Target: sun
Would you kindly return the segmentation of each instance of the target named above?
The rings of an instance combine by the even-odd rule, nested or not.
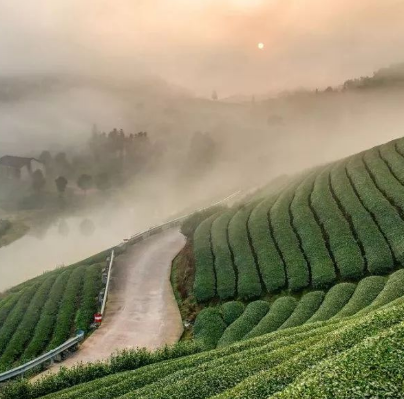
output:
[[[260,42],[259,44],[258,42],[258,48],[259,50],[263,50],[265,46],[264,43]]]

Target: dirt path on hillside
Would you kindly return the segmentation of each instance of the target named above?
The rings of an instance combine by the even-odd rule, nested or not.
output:
[[[116,350],[131,347],[144,347],[151,349],[177,342],[183,331],[182,321],[169,279],[172,260],[185,244],[185,238],[179,233],[178,229],[171,229],[132,246],[123,254],[117,258],[112,270],[110,288],[106,311],[102,325],[81,345],[80,349],[63,362],[56,364],[45,373],[57,371],[61,366],[69,367],[78,362],[87,362],[106,359]]]

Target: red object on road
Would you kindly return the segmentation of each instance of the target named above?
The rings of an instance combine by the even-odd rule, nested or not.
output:
[[[98,313],[94,314],[94,322],[97,323],[101,323],[102,321],[102,315],[103,314]]]

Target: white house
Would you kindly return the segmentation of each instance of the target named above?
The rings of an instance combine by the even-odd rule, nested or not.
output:
[[[23,180],[30,180],[31,176],[37,170],[41,170],[45,176],[45,167],[43,163],[34,158],[19,157],[15,156],[11,156],[7,155],[0,158],[0,177],[14,179]]]

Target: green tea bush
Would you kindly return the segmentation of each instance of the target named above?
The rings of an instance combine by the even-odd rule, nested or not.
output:
[[[211,230],[212,246],[215,259],[215,266],[217,286],[217,295],[223,300],[236,297],[236,275],[228,240],[228,226],[231,219],[235,215],[235,210],[230,210],[223,213],[213,222]]]
[[[402,343],[404,339],[404,323],[400,324],[384,331],[377,335],[364,340],[352,348],[327,359],[305,372],[281,392],[272,396],[273,399],[309,399],[314,398],[335,399],[372,398],[387,399],[403,397],[402,382],[402,377],[404,373],[404,352]]]
[[[341,283],[334,286],[327,292],[323,301],[316,313],[308,320],[308,323],[319,321],[327,320],[339,312],[348,302],[355,291],[356,285],[352,283]]]
[[[7,318],[5,320],[0,329],[0,354],[4,354],[3,353],[22,320],[39,286],[39,284],[33,284],[32,286],[22,292],[21,296],[19,296],[17,302],[10,311]]]
[[[334,317],[345,317],[353,315],[373,302],[373,300],[377,297],[384,287],[387,280],[387,278],[380,276],[371,276],[363,279],[359,282],[353,294],[349,300],[346,304]]]
[[[250,331],[254,328],[267,313],[269,309],[269,304],[265,301],[258,300],[248,304],[245,310],[241,316],[228,327],[226,329],[218,343],[218,347],[222,347],[236,342],[240,340]]]
[[[300,353],[294,356],[290,356],[286,346],[284,360],[278,365],[270,368],[245,379],[232,389],[230,389],[215,397],[215,399],[264,399],[284,389],[304,372],[323,360],[334,355],[341,353],[350,349],[362,341],[369,337],[375,336],[387,329],[394,326],[403,321],[403,305],[394,306],[383,311],[376,312],[367,316],[353,320],[345,326],[330,333],[324,336],[324,339],[315,344],[303,349]],[[334,379],[336,374],[332,373]]]
[[[384,287],[378,295],[373,301],[370,305],[365,308],[358,313],[359,314],[373,310],[386,305],[400,297],[404,296],[404,269],[400,269],[389,276],[387,281],[384,286]]]
[[[56,320],[56,324],[51,341],[48,345],[47,350],[49,350],[57,347],[67,340],[70,336],[71,332],[73,326],[81,292],[86,269],[86,265],[81,267],[75,268],[70,275],[60,304]]]
[[[192,238],[197,228],[203,221],[212,216],[219,213],[224,212],[226,208],[218,205],[196,212],[188,217],[181,225],[181,232],[184,236],[188,238]]]
[[[213,221],[217,216],[216,214],[211,216],[200,224],[195,231],[193,244],[195,260],[195,270],[194,293],[197,301],[202,302],[210,300],[215,296],[216,290],[216,282],[214,266],[214,259],[211,246],[211,228]]]
[[[380,156],[386,163],[391,170],[394,175],[398,180],[402,184],[404,184],[404,157],[398,152],[396,147],[398,142],[403,139],[395,140],[378,147],[379,152]]]
[[[238,285],[237,289],[239,297],[245,299],[252,299],[260,296],[262,292],[262,288],[257,268],[248,237],[247,224],[250,214],[255,205],[256,204],[250,204],[243,207],[234,215],[229,224],[229,242],[234,256],[234,260],[237,270]]]
[[[221,310],[223,318],[223,319],[227,326],[231,324],[237,319],[241,316],[244,311],[245,307],[243,303],[238,301],[233,301],[225,303],[221,306]]]
[[[280,289],[286,286],[285,266],[281,257],[276,247],[272,234],[268,217],[268,213],[276,200],[276,197],[271,197],[257,205],[252,211],[248,223],[248,227],[250,232],[252,243],[256,253],[260,271],[266,290],[271,293]]]
[[[52,276],[47,279],[39,286],[26,309],[25,313],[18,326],[14,331],[12,337],[8,343],[0,359],[0,368],[4,369],[11,365],[20,357],[31,338],[35,328],[39,320],[41,313],[50,291],[55,281],[56,276]]]
[[[363,159],[368,171],[376,185],[389,201],[397,210],[403,218],[404,210],[404,187],[394,176],[388,166],[381,157],[377,148],[370,149],[364,153]]]
[[[339,162],[332,170],[330,176],[330,186],[335,194],[335,197],[340,201],[345,213],[352,223],[359,241],[363,246],[366,257],[368,271],[373,274],[383,274],[393,269],[394,265],[394,260],[387,242],[373,218],[371,213],[363,206],[360,199],[355,192],[348,178],[345,166],[345,162]]]
[[[323,228],[327,235],[329,246],[334,258],[341,277],[345,279],[359,278],[364,274],[365,263],[358,245],[347,221],[338,206],[331,193],[329,183],[329,168],[325,168],[322,172],[319,173],[315,181],[314,188],[311,197],[312,206]]]
[[[22,363],[36,357],[45,349],[52,335],[55,325],[59,304],[63,295],[71,271],[69,269],[60,273],[57,277],[49,292],[48,298],[41,312],[39,320],[34,329],[32,339],[26,347],[22,356]]]
[[[303,324],[317,311],[324,299],[325,295],[323,291],[314,291],[304,295],[300,300],[297,305],[295,309],[291,315],[278,329],[284,329],[298,326]]]
[[[200,340],[205,344],[207,348],[212,348],[216,347],[217,343],[222,336],[227,326],[226,325],[222,318],[220,311],[217,307],[209,307],[202,310],[198,315],[195,321],[194,328],[194,335],[195,339]]]
[[[77,330],[81,330],[87,333],[91,324],[93,321],[94,315],[98,309],[98,293],[100,292],[102,285],[102,264],[95,264],[87,267],[84,278],[84,282],[81,295],[80,307],[78,309],[75,322],[75,326]]]
[[[361,200],[364,205],[374,217],[377,223],[390,245],[390,247],[397,261],[404,265],[404,223],[397,211],[375,185],[372,179],[366,169],[362,159],[362,155],[360,154],[349,159],[347,166],[347,172],[350,179]]]
[[[279,328],[291,315],[295,309],[297,305],[297,301],[294,297],[286,296],[278,299],[272,304],[269,311],[259,322],[254,328],[243,337],[243,339],[248,339],[272,332]]]
[[[293,223],[300,238],[302,243],[302,248],[308,260],[311,272],[311,287],[318,288],[328,287],[336,278],[335,268],[324,241],[321,229],[317,223],[314,215],[310,207],[310,197],[314,183],[315,177],[312,173],[308,178],[303,181],[296,189],[294,198],[291,205],[291,211],[293,215]]]
[[[299,241],[293,227],[291,218],[289,212],[289,208],[294,195],[295,185],[293,185],[282,192],[273,206],[270,211],[270,219],[273,229],[275,238],[278,244],[284,259],[286,266],[286,272],[288,288],[293,291],[299,290],[308,286],[310,282],[309,277],[309,268],[302,252],[301,251]]]

